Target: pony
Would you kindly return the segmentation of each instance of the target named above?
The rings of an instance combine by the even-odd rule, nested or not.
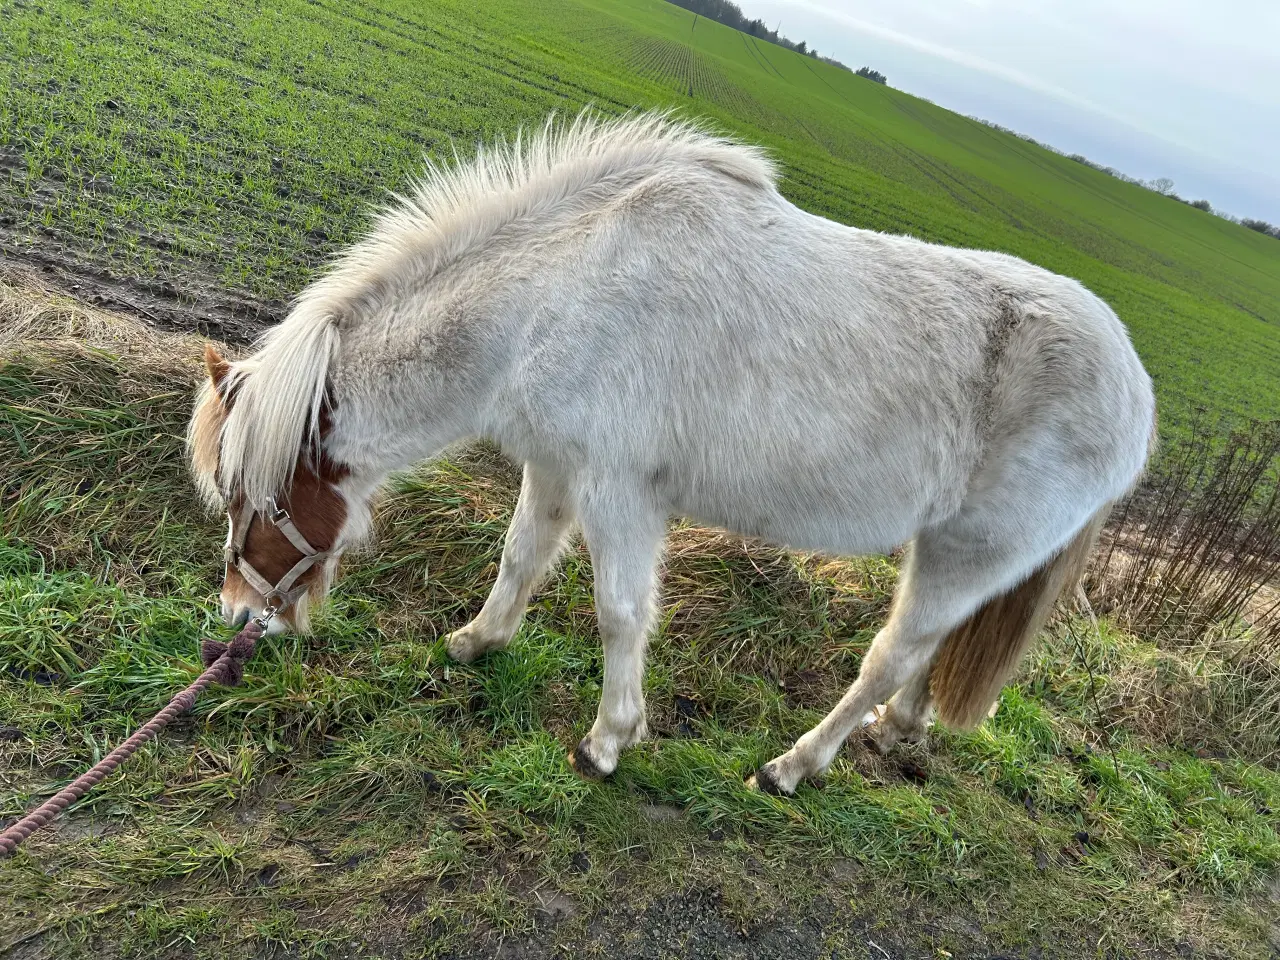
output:
[[[754,787],[786,795],[827,768],[848,736],[866,723],[880,748],[923,736],[932,716],[957,729],[980,724],[1063,590],[1076,582],[1112,503],[1137,483],[1155,441],[1153,386],[1115,312],[1079,283],[1005,254],[947,247],[842,225],[798,209],[779,193],[779,170],[762,149],[659,112],[601,120],[586,112],[446,166],[434,165],[310,286],[246,359],[231,363],[211,348],[188,436],[193,474],[206,499],[230,514],[222,613],[232,625],[268,610],[271,630],[307,629],[308,607],[328,592],[341,551],[367,536],[373,497],[387,478],[467,438],[487,437],[524,470],[493,590],[474,619],[447,637],[448,656],[466,662],[504,648],[518,632],[530,595],[578,525],[590,552],[605,673],[597,717],[568,760],[587,779],[611,774],[622,751],[645,737],[644,659],[666,526],[673,515],[795,549],[840,556],[885,553],[909,543],[890,614],[861,662],[858,678],[827,717],[752,777]]]

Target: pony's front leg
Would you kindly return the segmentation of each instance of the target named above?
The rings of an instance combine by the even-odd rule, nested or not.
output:
[[[531,592],[561,553],[572,518],[567,486],[561,477],[532,464],[525,464],[519,499],[506,537],[497,580],[480,613],[468,624],[451,634],[447,641],[447,651],[454,660],[469,662],[488,652],[505,647],[519,630]]]
[[[620,751],[640,741],[647,734],[643,688],[645,646],[653,618],[657,562],[665,532],[665,516],[639,507],[638,501],[622,504],[614,497],[603,501],[588,499],[580,506],[582,523],[593,565],[596,609],[604,656],[604,682],[597,717],[593,727],[570,755],[570,763],[581,776],[593,779],[609,775],[616,768]]]

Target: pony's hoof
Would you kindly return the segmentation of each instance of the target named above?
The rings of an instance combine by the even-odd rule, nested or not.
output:
[[[482,636],[473,624],[469,624],[448,635],[446,639],[446,653],[452,660],[462,663],[471,663],[490,651],[504,647],[504,642]]]
[[[776,796],[790,796],[793,792],[784,789],[778,779],[774,765],[770,763],[759,768],[745,783],[749,789]]]
[[[927,733],[923,730],[904,733],[895,730],[891,731],[879,731],[873,730],[868,732],[867,736],[871,745],[881,757],[887,756],[899,745],[913,746],[925,743],[927,739]]]
[[[928,724],[927,719],[910,719],[905,723],[891,712],[880,708],[878,719],[864,730],[864,736],[873,748],[882,756],[889,754],[898,744],[918,744],[927,740]]]
[[[591,754],[589,739],[585,737],[568,755],[568,761],[572,769],[582,778],[589,781],[596,781],[604,779],[611,771],[603,771]]]

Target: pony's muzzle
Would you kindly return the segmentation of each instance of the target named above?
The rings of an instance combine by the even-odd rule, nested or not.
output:
[[[223,620],[231,628],[240,629],[252,618],[261,616],[264,612],[262,608],[240,605],[233,607],[223,603]],[[274,635],[288,632],[295,627],[284,615],[276,615],[271,619],[266,628],[265,635]]]

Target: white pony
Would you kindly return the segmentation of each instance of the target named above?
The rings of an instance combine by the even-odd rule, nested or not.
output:
[[[872,707],[888,700],[874,731],[881,746],[922,734],[933,707],[949,726],[979,723],[1065,585],[1077,577],[1111,502],[1128,491],[1143,470],[1155,434],[1152,386],[1116,314],[1079,284],[1007,255],[944,247],[844,226],[798,210],[776,190],[777,170],[763,152],[656,113],[600,122],[584,115],[445,170],[431,165],[422,181],[310,287],[250,359],[231,364],[208,352],[210,376],[193,417],[189,443],[196,477],[233,518],[223,612],[233,624],[290,598],[277,586],[310,546],[320,556],[295,579],[317,598],[328,589],[339,552],[369,528],[369,500],[388,476],[469,437],[490,437],[525,470],[496,585],[476,618],[448,638],[448,654],[465,662],[508,645],[521,624],[530,593],[556,560],[575,521],[589,546],[605,668],[599,715],[569,759],[583,776],[603,776],[647,732],[641,679],[666,523],[673,514],[806,551],[855,556],[911,544],[892,612],[863,660],[859,677],[830,715],[753,778],[759,788],[786,793],[825,768]],[[306,627],[306,597],[271,625]]]

